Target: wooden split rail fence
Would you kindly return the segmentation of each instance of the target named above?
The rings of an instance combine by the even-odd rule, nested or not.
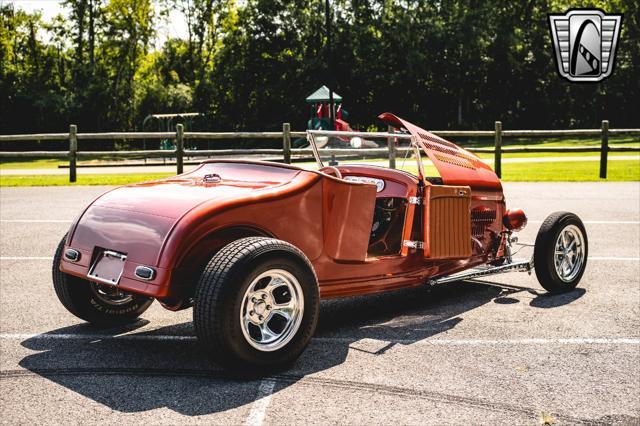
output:
[[[299,149],[292,148],[292,138],[305,137],[305,132],[291,131],[289,123],[284,123],[281,132],[185,132],[182,124],[177,124],[175,132],[125,132],[103,133],[78,133],[76,125],[70,125],[68,133],[31,134],[19,135],[0,135],[0,142],[68,140],[69,151],[0,151],[0,158],[68,158],[70,183],[77,180],[77,160],[84,158],[109,157],[126,158],[176,158],[177,174],[182,173],[184,168],[184,158],[189,156],[268,155],[282,156],[284,163],[291,163],[293,155],[312,155],[311,148]],[[488,131],[433,131],[441,137],[494,137],[494,148],[466,148],[473,153],[494,153],[494,170],[501,177],[502,153],[567,153],[600,152],[600,178],[607,178],[607,160],[609,152],[639,152],[639,147],[609,146],[609,136],[628,135],[640,135],[640,129],[609,129],[609,121],[603,120],[600,129],[548,130],[503,130],[501,122],[496,120],[494,130]],[[142,140],[150,140],[171,139],[175,141],[176,150],[94,151],[79,151],[79,142],[86,140]],[[185,141],[198,139],[214,140],[231,139],[282,139],[282,149],[232,149],[210,150],[185,150]],[[601,141],[600,145],[589,146],[527,147],[502,147],[502,138],[563,137],[565,136],[598,137]],[[397,154],[406,152],[408,148],[396,147],[392,139],[388,139],[386,148],[344,149],[323,149],[322,153],[333,154],[358,155],[381,158],[388,158],[390,168],[395,168]]]

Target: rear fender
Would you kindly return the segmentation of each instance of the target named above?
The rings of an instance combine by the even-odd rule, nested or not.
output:
[[[281,192],[277,192],[255,199],[236,199],[226,205],[217,203],[197,207],[179,221],[168,237],[157,263],[159,267],[172,271],[171,280],[163,285],[167,287],[167,298],[178,300],[190,298],[202,271],[213,254],[230,242],[247,236],[263,236],[281,239],[294,245],[304,252],[309,259],[317,258],[322,253],[322,185],[318,175],[310,174],[305,176],[305,185],[295,186],[288,190],[281,188]]]
[[[171,297],[161,300],[164,307],[171,310],[177,310],[190,306],[185,301],[193,297],[199,278],[210,259],[221,249],[228,244],[241,238],[253,236],[273,237],[273,235],[264,230],[249,226],[234,226],[215,230],[204,236],[186,252],[179,258],[171,278]]]
[[[223,247],[232,242],[241,238],[254,236],[273,237],[270,233],[264,230],[249,226],[232,226],[213,231],[203,237],[185,253],[179,258],[176,267],[176,271],[185,270],[194,270],[199,274],[204,268],[213,255],[214,255]]]
[[[199,245],[204,238],[222,229],[238,228],[259,230],[258,235],[274,236],[289,242],[302,250],[309,259],[313,259],[319,255],[322,249],[322,188],[320,176],[309,173],[300,175],[289,185],[284,185],[267,193],[257,194],[251,197],[202,204],[192,210],[178,221],[165,240],[156,264],[162,268],[172,269],[183,263],[183,257]]]

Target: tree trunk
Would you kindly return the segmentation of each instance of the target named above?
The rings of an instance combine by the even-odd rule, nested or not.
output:
[[[76,40],[76,59],[79,66],[83,64],[84,52],[84,19],[87,5],[85,0],[80,0],[75,4],[77,5],[76,12],[76,16],[78,28],[78,32]]]
[[[39,58],[37,46],[36,35],[36,31],[34,25],[31,20],[29,23],[29,47],[35,68],[35,74],[38,75],[39,73]]]
[[[458,106],[457,123],[459,126],[462,125],[463,121],[463,96],[462,92],[460,92],[458,98]]]
[[[89,39],[89,61],[91,68],[92,74],[95,61],[94,55],[95,53],[95,27],[94,23],[95,19],[95,13],[94,0],[89,0],[89,35],[88,33]]]

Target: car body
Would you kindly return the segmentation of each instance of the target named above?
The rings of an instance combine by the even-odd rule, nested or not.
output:
[[[166,309],[177,310],[196,304],[198,282],[212,257],[233,242],[243,238],[264,237],[287,243],[301,252],[315,275],[320,298],[361,295],[436,282],[479,266],[496,273],[492,268],[532,270],[532,262],[514,265],[510,256],[510,234],[526,225],[526,217],[520,209],[507,210],[500,180],[490,167],[473,154],[431,133],[387,112],[379,117],[387,125],[403,131],[394,136],[410,140],[418,161],[418,175],[366,164],[324,167],[315,145],[313,132],[308,135],[321,170],[312,170],[287,164],[239,160],[211,160],[182,175],[113,189],[92,201],[73,223],[63,244],[57,267],[64,274],[98,284],[103,287],[159,300]],[[421,155],[429,158],[441,176],[431,178],[423,176]],[[114,259],[101,261],[106,256]]]
[[[302,250],[315,267],[322,297],[330,297],[362,294],[424,283],[427,279],[456,272],[494,259],[499,255],[505,200],[498,177],[473,154],[463,151],[464,155],[480,167],[485,176],[466,168],[462,170],[466,175],[454,179],[450,188],[427,181],[423,191],[431,196],[431,203],[420,206],[409,201],[419,194],[419,178],[404,172],[375,166],[355,165],[337,167],[344,177],[379,179],[384,183],[380,192],[371,184],[340,179],[324,173],[285,164],[237,160],[208,160],[194,170],[176,177],[116,188],[95,199],[76,220],[68,234],[66,247],[80,251],[80,260],[63,259],[60,268],[64,272],[86,278],[96,250],[107,249],[128,255],[118,286],[123,290],[135,292],[159,299],[168,307],[183,306],[194,290],[189,287],[210,255],[233,238],[253,235],[268,236],[289,242]],[[368,250],[375,204],[385,199],[397,199],[402,212],[392,219],[402,223],[389,238],[395,249],[371,256]],[[436,220],[445,221],[451,235],[444,234],[435,238],[431,256],[403,245],[402,241],[429,240],[421,232],[423,224],[416,210],[449,202],[452,208]],[[452,239],[458,229],[470,241],[468,248],[446,253],[439,242]],[[470,214],[467,226],[449,220],[448,215],[458,206]],[[157,271],[153,279],[145,280],[134,275],[137,266],[148,266]]]

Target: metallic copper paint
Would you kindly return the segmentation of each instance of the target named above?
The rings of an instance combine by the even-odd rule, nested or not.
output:
[[[344,181],[319,172],[305,170],[293,165],[237,160],[207,161],[191,172],[171,178],[117,188],[94,200],[78,218],[72,227],[65,248],[71,247],[81,251],[81,260],[75,263],[62,260],[60,270],[85,278],[97,247],[127,253],[124,271],[119,285],[122,289],[155,297],[165,302],[167,308],[179,308],[181,299],[191,295],[201,268],[216,250],[234,238],[251,235],[264,235],[288,241],[303,251],[312,263],[319,281],[321,296],[326,298],[378,292],[396,288],[419,285],[429,278],[450,274],[487,262],[496,246],[496,238],[503,231],[504,198],[499,180],[481,173],[456,175],[454,165],[444,173],[443,180],[471,186],[471,208],[482,207],[496,210],[496,221],[488,225],[485,236],[474,241],[471,256],[463,259],[425,259],[420,251],[404,247],[398,255],[366,258],[366,249],[373,211],[373,200],[377,197],[417,197],[420,186],[429,187],[429,181],[420,183],[416,177],[399,171],[367,165],[342,165],[338,167],[343,176],[356,175],[385,179],[385,190],[376,194],[374,185]],[[423,206],[408,203],[402,239],[417,239],[423,236],[421,221]],[[148,282],[136,278],[134,271],[138,265],[153,266],[158,275]],[[221,182],[207,183],[202,177],[214,173],[220,175]]]
[[[365,260],[367,252],[369,237],[371,231],[376,195],[376,186],[369,184],[355,184],[342,180],[324,179],[322,183],[323,187],[323,230],[324,252],[331,258],[337,261],[356,261],[361,262]]]
[[[487,189],[502,190],[500,180],[492,169],[474,154],[419,127],[390,113],[383,113],[378,118],[388,124],[397,128],[404,128],[411,134],[438,170],[445,185],[460,186],[469,186],[475,189]],[[466,163],[470,167],[461,167],[453,162]]]

